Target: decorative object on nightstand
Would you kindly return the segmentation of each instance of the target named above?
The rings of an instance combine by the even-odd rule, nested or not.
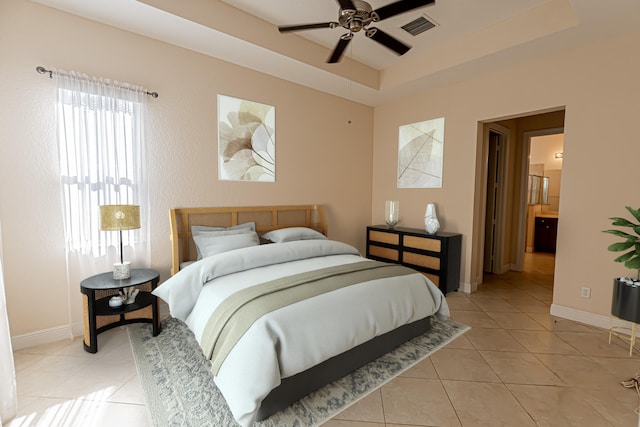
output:
[[[138,322],[151,323],[153,336],[157,336],[160,331],[159,310],[158,298],[151,293],[157,286],[159,282],[159,272],[152,269],[131,269],[131,278],[119,280],[114,278],[111,272],[99,274],[82,280],[80,284],[83,301],[84,325],[84,348],[87,352],[96,353],[98,349],[97,340],[97,335],[115,327]]]
[[[102,205],[100,208],[100,226],[102,231],[119,231],[120,263],[114,263],[113,278],[116,280],[126,279],[130,277],[130,263],[123,262],[123,248],[122,231],[131,230],[140,228],[140,206],[136,205]]]
[[[618,229],[605,230],[604,232],[620,237],[625,241],[610,244],[607,249],[612,252],[627,252],[613,260],[622,263],[628,268],[636,271],[636,278],[626,277],[614,278],[613,283],[612,308],[611,310],[612,316],[630,322],[630,327],[613,326],[613,317],[610,318],[609,339],[610,344],[612,335],[619,337],[630,344],[629,356],[633,355],[633,349],[635,344],[637,327],[640,321],[640,210],[625,206],[627,210],[638,223],[633,222],[621,217],[610,217],[613,226],[628,228],[636,234],[631,234]],[[616,333],[620,330],[628,332],[630,337]]]
[[[398,223],[399,217],[399,201],[389,201],[389,200],[385,202],[385,221],[389,228],[393,228]]]
[[[109,299],[109,304],[108,302],[109,307],[113,308],[117,308],[122,306],[123,304],[123,298],[120,296],[114,296]]]
[[[436,209],[434,203],[429,203],[426,208],[425,217],[425,229],[428,234],[436,234],[440,227],[440,224],[436,214]]]
[[[130,287],[128,288],[124,288],[119,291],[119,294],[122,299],[124,304],[131,304],[135,302],[136,297],[139,292],[139,290],[134,287]]]

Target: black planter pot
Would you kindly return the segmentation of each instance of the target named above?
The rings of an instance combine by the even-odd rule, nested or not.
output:
[[[629,284],[625,282],[621,282],[619,278],[615,278],[612,301],[612,314],[621,319],[636,323],[640,323],[640,283],[633,284]]]

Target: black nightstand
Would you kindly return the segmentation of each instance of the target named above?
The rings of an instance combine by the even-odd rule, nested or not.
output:
[[[84,279],[81,283],[81,291],[83,295],[84,327],[84,349],[88,352],[97,353],[97,335],[115,327],[138,322],[151,323],[153,327],[153,336],[157,336],[160,330],[158,298],[150,293],[158,286],[159,278],[159,272],[152,269],[131,269],[131,278],[123,280],[114,280],[112,272],[104,273]],[[109,307],[109,300],[112,296],[117,295],[119,289],[135,286],[139,291],[134,303],[128,304],[115,308]]]

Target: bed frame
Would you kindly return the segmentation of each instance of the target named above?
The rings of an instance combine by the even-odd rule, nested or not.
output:
[[[170,210],[170,215],[172,250],[172,275],[178,272],[182,262],[196,260],[196,252],[190,229],[192,225],[199,225],[228,227],[252,221],[256,221],[256,230],[259,235],[275,229],[297,226],[308,227],[327,235],[327,227],[323,207],[319,205],[300,205],[296,206],[271,206],[212,208],[178,208]],[[325,385],[335,381],[387,353],[409,340],[430,330],[430,317],[400,327],[366,342],[296,375],[283,379],[280,385],[271,391],[262,402],[257,417],[259,421],[265,419]]]
[[[171,274],[175,275],[179,271],[181,262],[196,261],[197,253],[191,232],[191,226],[196,225],[208,226],[229,227],[248,222],[255,222],[257,234],[261,235],[271,230],[296,226],[312,228],[327,236],[327,226],[323,206],[319,205],[298,205],[294,206],[265,206],[243,207],[176,208],[170,210],[170,218],[172,249],[172,263]]]

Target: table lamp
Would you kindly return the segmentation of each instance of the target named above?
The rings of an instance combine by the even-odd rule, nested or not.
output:
[[[120,263],[115,263],[113,267],[113,276],[115,280],[121,280],[130,278],[130,262],[123,262],[123,251],[122,230],[140,229],[140,206],[136,205],[102,205],[100,208],[100,228],[104,231],[119,231],[120,253]]]

